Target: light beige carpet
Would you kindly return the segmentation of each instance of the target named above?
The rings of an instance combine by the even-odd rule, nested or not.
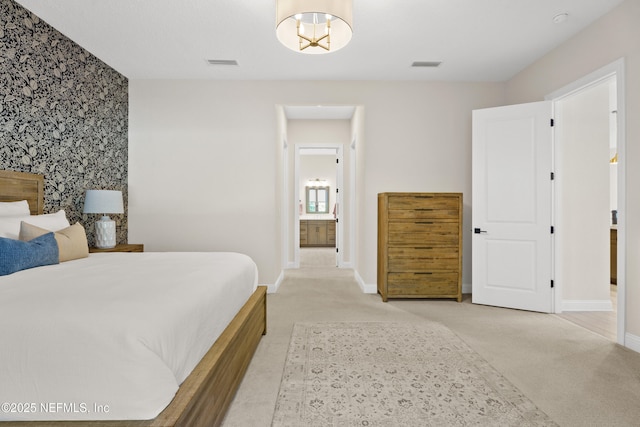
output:
[[[638,427],[640,418],[640,355],[556,316],[473,304],[469,295],[465,295],[461,304],[453,300],[392,300],[383,304],[379,295],[362,293],[353,271],[329,265],[321,267],[316,250],[308,252],[312,259],[306,259],[307,251],[301,249],[301,264],[305,268],[286,270],[280,289],[268,296],[267,331],[260,344],[223,423],[224,427],[271,427],[294,324],[302,322],[394,322],[418,324],[436,322],[446,326],[521,391],[554,421],[563,427]],[[336,259],[330,248],[326,250],[326,259]]]
[[[447,327],[437,322],[410,323],[400,322],[322,322],[318,323],[295,323],[272,423],[273,427],[296,426],[454,426],[557,426],[552,420]]]

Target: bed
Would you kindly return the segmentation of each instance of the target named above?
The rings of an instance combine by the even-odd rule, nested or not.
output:
[[[170,395],[168,405],[155,418],[142,420],[111,420],[75,421],[78,425],[113,426],[219,426],[262,336],[266,333],[266,286],[256,286],[257,275],[247,271],[253,262],[244,255],[221,253],[130,254],[120,253],[99,253],[79,260],[25,270],[0,278],[0,285],[5,284],[5,297],[17,300],[39,297],[30,306],[46,319],[54,315],[48,311],[72,312],[76,306],[79,311],[95,312],[110,301],[118,300],[118,288],[144,283],[128,291],[126,304],[133,305],[136,301],[159,300],[147,314],[141,309],[112,320],[127,332],[137,316],[143,319],[141,329],[160,323],[163,334],[169,336],[169,341],[183,340],[192,343],[188,333],[169,321],[170,316],[178,316],[177,323],[191,321],[189,316],[202,315],[207,323],[192,334],[218,336],[211,348],[188,344],[189,350],[166,360],[195,358],[194,353],[198,353],[196,360],[162,367],[168,380],[164,382],[151,369],[156,354],[164,354],[165,344],[154,335],[145,338],[144,346],[136,345],[131,352],[103,349],[98,338],[105,333],[87,334],[83,340],[91,356],[85,357],[73,348],[58,347],[66,359],[77,357],[77,369],[97,370],[84,362],[94,358],[108,361],[120,358],[126,360],[139,358],[145,362],[132,368],[142,379],[138,392],[134,383],[125,392],[144,394],[139,400],[150,399],[157,405],[164,398],[161,389],[165,387]],[[227,288],[214,291],[219,295],[186,297],[183,288],[176,295],[164,273],[150,281],[145,279],[143,265],[156,271],[163,268],[170,270],[172,263],[184,266],[190,278],[192,274],[212,275],[211,271],[195,272],[195,265],[209,264],[221,282],[239,280],[231,267],[236,261],[244,282],[253,282],[250,289],[240,291],[239,295],[231,296]],[[43,214],[43,177],[35,174],[0,171],[0,202],[27,200],[32,214]],[[27,408],[34,402],[41,413],[44,405],[54,413],[75,412],[71,416],[63,414],[67,419],[77,420],[86,416],[83,412],[96,413],[105,407],[93,408],[94,404],[108,406],[108,402],[87,398],[73,398],[71,394],[62,399],[68,402],[49,402],[9,401],[15,410]],[[230,321],[210,320],[224,311],[224,307],[208,310],[205,298],[219,299],[220,291],[225,295],[225,306],[239,306],[230,313]],[[74,425],[68,421],[35,421],[8,421],[2,425],[38,426]],[[43,343],[35,343],[46,348],[48,339],[55,343],[58,338],[46,338],[58,328],[67,331],[64,318],[51,321],[50,330],[43,329]],[[116,286],[100,280],[106,272],[120,270],[121,278],[129,277],[131,282]],[[78,304],[74,306],[71,299],[48,305],[55,294],[51,289],[65,289],[66,295],[77,294]],[[120,372],[109,372],[108,362],[101,361],[105,372],[94,372],[98,381],[116,380]],[[89,286],[73,282],[82,269],[95,277]],[[96,290],[101,304],[90,305],[87,287]],[[25,350],[31,359],[44,352],[32,349],[20,350],[21,342],[17,339],[16,354]],[[102,324],[83,324],[84,331],[101,331]],[[178,299],[201,306],[190,309],[177,305]],[[195,279],[183,282],[184,287],[201,287]],[[177,391],[171,391],[170,376],[175,377]],[[79,406],[59,409],[54,405],[75,404]],[[59,288],[43,284],[57,279]],[[20,323],[29,325],[30,317],[24,317]],[[13,294],[14,290],[28,293],[24,295]],[[20,338],[20,330],[10,334]],[[4,419],[17,420],[6,413]],[[48,357],[53,360],[56,356],[52,352]],[[20,316],[18,309],[11,315]],[[176,300],[176,305],[167,305]]]

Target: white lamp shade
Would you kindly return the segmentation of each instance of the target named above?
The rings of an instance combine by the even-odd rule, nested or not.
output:
[[[124,213],[123,199],[121,191],[113,190],[87,190],[85,196],[84,213],[105,214],[120,214]]]
[[[302,14],[317,13],[323,16],[326,14],[331,15],[331,35],[330,52],[336,51],[347,45],[352,37],[352,0],[276,0],[276,34],[279,41],[288,48],[295,51],[300,52],[300,41],[297,35],[297,25],[295,15]],[[323,54],[329,52],[321,48],[308,48],[302,51],[304,54]]]

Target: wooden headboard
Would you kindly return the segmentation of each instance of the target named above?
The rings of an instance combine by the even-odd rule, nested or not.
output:
[[[42,175],[20,172],[0,170],[0,202],[9,202],[14,201],[27,200],[29,205],[30,209],[32,215],[43,214],[44,198],[44,178]]]

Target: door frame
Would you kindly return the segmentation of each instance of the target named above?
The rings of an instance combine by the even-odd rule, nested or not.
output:
[[[294,231],[293,235],[294,257],[292,268],[296,269],[300,267],[300,216],[299,209],[297,209],[300,190],[299,179],[300,181],[300,160],[301,152],[305,149],[335,149],[338,162],[336,168],[336,187],[341,190],[336,194],[336,202],[339,208],[344,205],[344,169],[343,144],[335,143],[318,144],[306,143],[295,144],[293,186],[294,190],[293,192],[296,207],[294,210]],[[344,248],[344,224],[345,218],[339,213],[339,218],[343,220],[336,223],[336,249]],[[338,268],[344,268],[344,251],[338,251],[336,255],[336,264]]]
[[[613,76],[616,78],[617,105],[617,148],[618,156],[617,179],[618,192],[617,257],[617,343],[624,346],[626,341],[626,218],[626,132],[625,125],[626,121],[625,102],[625,62],[623,57],[547,95],[545,99],[553,102],[554,114],[557,109],[557,103],[570,96],[596,85]],[[562,245],[561,239],[554,239],[553,267],[555,271],[554,277],[561,277],[562,267],[562,260],[560,256]],[[553,203],[554,223],[562,211],[562,195],[560,189],[556,188]],[[555,306],[555,313],[562,313],[562,281],[556,281]],[[556,139],[554,150],[554,162],[562,157],[561,143]],[[559,138],[556,134],[554,138]]]

